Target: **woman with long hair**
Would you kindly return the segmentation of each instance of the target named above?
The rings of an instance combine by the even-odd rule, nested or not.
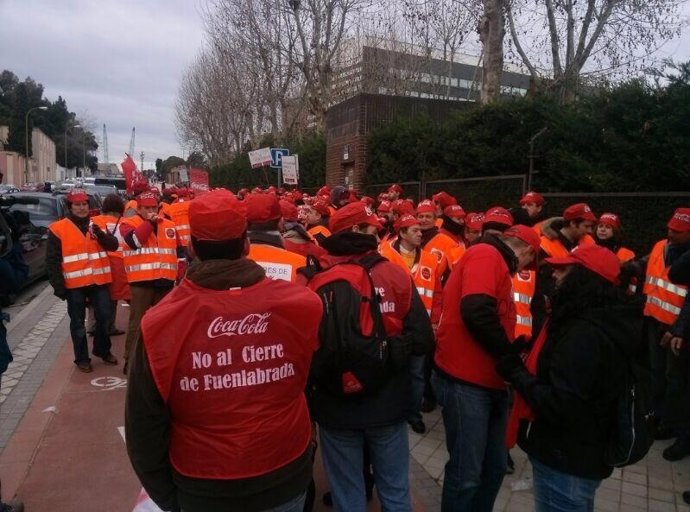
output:
[[[642,304],[639,298],[627,295],[618,282],[621,265],[612,251],[596,245],[578,247],[567,256],[545,259],[553,267],[556,286],[551,302],[551,314],[534,343],[526,363],[516,354],[507,355],[497,363],[497,371],[518,391],[511,424],[517,427],[518,443],[528,455],[533,468],[536,512],[555,511],[593,511],[595,493],[602,480],[610,476],[613,468],[605,463],[603,456],[611,431],[614,427],[615,403],[625,384],[625,357],[644,357],[645,346],[642,337]]]

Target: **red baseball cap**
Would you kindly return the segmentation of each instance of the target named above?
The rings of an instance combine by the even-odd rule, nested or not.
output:
[[[605,224],[617,230],[620,229],[621,225],[619,217],[615,214],[611,213],[605,213],[600,216],[598,222],[601,224]]]
[[[373,206],[375,201],[374,200],[374,199],[368,196],[364,196],[359,200],[368,206]]]
[[[616,255],[608,249],[594,244],[590,244],[576,247],[568,256],[546,258],[545,261],[554,266],[563,266],[577,264],[582,266],[596,273],[610,282],[618,285],[620,272],[620,263]]]
[[[384,200],[385,201],[381,201],[379,205],[378,204],[377,212],[382,213],[387,213],[391,211],[391,205],[390,201]]]
[[[672,230],[681,232],[690,231],[690,208],[679,208],[675,210],[674,214],[667,224],[667,227]]]
[[[446,216],[452,218],[465,218],[466,214],[464,210],[460,205],[456,204],[452,204],[444,208],[443,213]]]
[[[248,223],[264,223],[280,219],[282,215],[278,197],[274,194],[250,194],[245,200],[247,212],[246,214]]]
[[[191,201],[189,208],[189,220],[191,235],[197,240],[219,241],[236,239],[241,238],[247,228],[246,205],[233,194],[227,190],[219,189],[207,193],[202,196]]]
[[[529,191],[520,199],[519,204],[522,205],[530,203],[534,203],[538,205],[545,205],[545,200],[543,196],[537,192],[533,191]]]
[[[492,222],[504,225],[509,227],[513,225],[514,220],[512,214],[508,210],[504,208],[499,206],[495,206],[488,209],[484,215],[484,224]]]
[[[523,225],[516,225],[509,228],[503,233],[505,236],[517,238],[532,247],[535,252],[535,256],[539,255],[541,247],[540,237],[533,228]]]
[[[72,188],[66,196],[66,200],[70,203],[81,202],[88,202],[88,196],[85,190],[77,188]]]
[[[322,200],[318,199],[312,203],[311,206],[316,211],[323,216],[328,216],[330,213],[327,202],[326,202]]]
[[[589,206],[585,203],[578,203],[572,205],[565,209],[563,216],[566,221],[569,221],[579,219],[595,222],[598,221],[596,217]]]
[[[403,228],[407,228],[415,225],[419,225],[419,221],[412,215],[407,214],[400,217],[394,224],[394,228],[396,232]]]
[[[281,199],[279,202],[281,213],[285,221],[298,221],[298,210],[294,203],[284,199]]]
[[[400,216],[407,214],[414,214],[414,206],[408,201],[399,199],[391,203],[391,211],[396,214]]]
[[[147,191],[148,192],[143,192],[136,197],[137,205],[140,206],[153,207],[158,206],[158,200],[156,196],[153,192]]]
[[[436,212],[436,208],[432,201],[427,199],[422,201],[418,204],[416,208],[416,212],[417,214],[422,213],[434,213]]]
[[[388,192],[397,192],[400,194],[404,193],[403,192],[403,188],[398,184],[393,184],[388,188]]]
[[[337,210],[331,217],[329,223],[329,228],[332,233],[335,233],[347,230],[356,225],[363,224],[369,224],[381,228],[378,218],[370,208],[363,203],[359,202],[350,203]]]
[[[433,201],[438,202],[442,209],[444,209],[449,206],[457,204],[457,200],[452,196],[444,191],[442,191],[432,196]]]
[[[484,219],[484,215],[481,213],[469,212],[465,218],[465,224],[466,228],[473,230],[481,230],[483,225]]]

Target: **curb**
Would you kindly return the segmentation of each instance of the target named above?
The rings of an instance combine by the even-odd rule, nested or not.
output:
[[[23,308],[20,312],[15,315],[13,315],[10,322],[6,324],[8,338],[11,332],[41,303],[48,296],[52,294],[52,286],[48,285],[39,294],[32,299],[30,303]]]

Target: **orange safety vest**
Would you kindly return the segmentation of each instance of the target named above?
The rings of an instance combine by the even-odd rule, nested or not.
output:
[[[129,283],[157,280],[158,279],[176,280],[178,267],[177,256],[177,238],[174,222],[160,218],[156,232],[151,234],[142,247],[134,250],[127,246],[123,252],[125,269]],[[145,221],[139,214],[122,220],[122,224],[126,224],[136,229]]]
[[[286,250],[286,249],[265,244],[251,244],[249,253],[247,257],[263,267],[266,272],[266,276],[272,279],[292,282],[296,282],[297,274],[297,269],[306,265],[306,258],[302,255]]]
[[[536,271],[523,270],[517,273],[512,277],[513,287],[513,296],[516,309],[516,316],[515,337],[522,335],[532,337],[532,316],[530,306],[532,300],[534,296],[536,285]]]
[[[210,290],[184,279],[158,306],[149,310],[142,320],[141,329],[153,380],[171,415],[170,422],[169,459],[176,471],[190,478],[235,480],[263,475],[284,467],[302,455],[310,443],[312,430],[304,391],[312,355],[318,346],[318,320],[323,312],[319,297],[303,286],[266,279],[248,287],[226,290]]]
[[[329,229],[322,225],[316,225],[306,231],[308,234],[315,238],[317,234],[321,234],[325,237],[329,237],[332,234]]]
[[[170,216],[171,220],[174,222],[181,245],[187,247],[191,238],[191,234],[189,220],[189,213],[190,201],[184,201],[182,202],[177,202],[167,206],[166,210],[166,214]]]
[[[131,297],[128,281],[124,266],[124,252],[126,246],[119,229],[119,224],[125,219],[122,217],[118,218],[114,216],[102,214],[92,218],[92,222],[97,225],[102,229],[115,236],[118,240],[119,246],[117,251],[111,251],[107,252],[110,262],[112,281],[109,288],[112,300],[129,300]]]
[[[65,283],[65,288],[72,289],[95,285],[103,285],[112,282],[111,269],[107,253],[89,233],[84,235],[76,225],[70,220],[65,218],[50,224],[49,229],[61,242],[62,261],[61,266],[63,276]]]
[[[452,250],[460,245],[457,241],[453,240],[450,236],[442,233],[438,233],[422,248],[437,257],[439,264],[439,273],[444,274],[449,265]]]
[[[436,284],[440,278],[437,273],[439,264],[435,256],[424,250],[420,250],[419,259],[415,263],[411,270],[399,252],[395,250],[392,243],[386,243],[381,245],[379,250],[380,254],[393,263],[407,270],[411,275],[423,304],[429,316],[431,317],[434,304],[433,301],[436,290]]]
[[[625,263],[634,259],[635,258],[635,254],[632,250],[622,247],[617,250],[616,255],[621,263]]]
[[[543,235],[541,237],[541,249],[547,253],[548,257],[563,257],[568,256],[569,252],[560,240],[559,238],[551,239]],[[577,246],[582,246],[594,244],[596,243],[590,235],[584,235],[577,244]]]
[[[119,230],[119,224],[125,219],[109,215],[102,214],[92,217],[92,222],[100,227],[104,231],[115,236],[120,244],[117,251],[109,251],[108,256],[112,258],[124,258],[123,253],[125,246],[122,236]]]
[[[668,277],[669,268],[665,266],[664,258],[667,244],[667,240],[663,240],[656,243],[649,257],[646,272],[646,277],[643,292],[647,297],[643,315],[654,318],[664,324],[671,325],[675,322],[681,310],[687,291],[687,287],[671,283]]]

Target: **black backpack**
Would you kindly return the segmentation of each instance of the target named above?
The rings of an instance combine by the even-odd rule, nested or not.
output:
[[[325,387],[331,394],[341,397],[356,397],[374,393],[386,382],[390,374],[390,353],[381,311],[381,297],[376,291],[370,272],[377,263],[388,260],[377,254],[372,254],[357,260],[337,264],[323,271],[312,259],[308,259],[308,266],[299,271],[309,279],[307,286],[320,296],[324,307],[319,331],[320,347],[314,355],[309,377],[315,385]]]
[[[651,370],[648,363],[644,362],[646,358],[637,359],[627,354],[618,344],[614,342],[622,355],[621,362],[625,364],[625,378],[622,390],[615,401],[614,422],[604,454],[605,463],[614,467],[622,467],[633,464],[645,457],[654,441],[654,415],[651,386]]]

